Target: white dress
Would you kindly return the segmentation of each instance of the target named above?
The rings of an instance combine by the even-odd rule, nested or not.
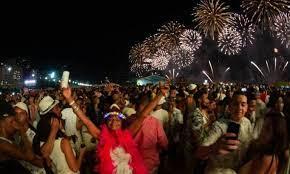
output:
[[[69,167],[66,160],[65,155],[62,151],[61,148],[61,144],[62,138],[60,138],[55,140],[53,149],[51,155],[50,153],[50,157],[52,161],[53,165],[52,169],[55,174],[79,174],[79,170],[78,172],[73,172]]]

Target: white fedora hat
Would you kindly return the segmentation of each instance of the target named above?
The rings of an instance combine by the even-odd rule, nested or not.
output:
[[[124,109],[123,109],[122,113],[128,117],[129,117],[134,114],[136,114],[136,111],[132,108],[126,108]]]
[[[28,110],[28,108],[26,104],[22,102],[18,102],[15,106],[14,104],[14,107],[17,107],[25,111],[26,111],[27,115],[29,113]]]
[[[57,100],[55,100],[49,96],[45,96],[39,103],[39,107],[40,115],[43,115],[47,113],[55,106],[60,102]]]

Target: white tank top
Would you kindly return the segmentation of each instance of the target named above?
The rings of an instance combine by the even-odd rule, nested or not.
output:
[[[53,167],[53,172],[56,174],[78,174],[81,172],[73,172],[69,167],[66,160],[65,155],[62,151],[61,148],[61,144],[62,138],[60,138],[55,140],[53,149],[51,154],[50,155],[51,161],[52,159]],[[74,154],[75,156],[75,152],[73,150]]]

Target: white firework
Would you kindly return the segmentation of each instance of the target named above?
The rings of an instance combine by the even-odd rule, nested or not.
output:
[[[199,49],[202,44],[202,37],[199,33],[195,31],[190,29],[187,29],[183,31],[179,39],[180,41],[180,47],[186,51],[194,52],[195,51]]]
[[[149,71],[149,64],[144,64],[134,63],[130,68],[131,71],[135,73],[138,77],[142,76],[146,71]]]
[[[227,55],[236,55],[240,53],[242,46],[242,38],[239,32],[234,29],[235,28],[229,27],[225,27],[221,33],[219,34],[218,39],[218,47],[220,51],[221,52]]]
[[[232,16],[232,21],[230,25],[232,27],[237,31],[239,32],[242,38],[242,46],[245,47],[248,45],[253,45],[253,43],[255,39],[254,34],[255,36],[256,29],[255,25],[244,15],[234,14]]]
[[[190,52],[191,51],[186,51],[179,48],[179,49],[174,50],[174,52],[171,58],[171,63],[176,69],[180,69],[184,68],[188,66],[193,63],[194,57],[194,53]]]
[[[179,39],[180,35],[184,29],[185,28],[184,25],[181,24],[176,21],[171,21],[166,24],[161,26],[162,27],[158,29],[157,42],[157,47],[160,49],[167,50],[165,51],[169,52],[179,46]]]
[[[290,13],[286,14],[287,13],[281,13],[280,15],[276,16],[276,18],[274,20],[274,24],[272,29],[276,38],[280,40],[281,44],[286,46],[286,48],[290,48]]]
[[[166,52],[162,50],[158,50],[154,55],[152,60],[151,61],[151,66],[155,69],[161,70],[165,70],[168,65],[168,64],[170,60],[170,55]]]
[[[244,12],[251,20],[252,21],[257,24],[263,29],[267,29],[270,27],[272,27],[275,16],[283,12],[289,12],[290,8],[290,1],[288,0],[242,0],[241,7],[244,11]]]
[[[200,30],[198,31],[200,31],[204,33],[206,37],[208,36],[214,40],[215,40],[217,35],[221,33],[222,29],[227,25],[229,24],[230,20],[231,13],[230,10],[230,6],[220,0],[201,0],[200,2],[195,9],[194,17],[195,17],[193,21],[198,23],[196,27]]]
[[[174,80],[179,76],[179,72],[178,72],[173,68],[174,69],[167,71],[170,72],[166,74],[165,76],[168,80],[172,81],[170,80]]]

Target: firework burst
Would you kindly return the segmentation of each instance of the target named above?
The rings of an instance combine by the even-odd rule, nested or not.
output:
[[[179,41],[180,39],[180,47],[186,51],[194,52],[195,51],[199,49],[202,44],[202,37],[198,32],[188,29],[186,30],[184,30],[181,35]]]
[[[172,55],[171,57],[171,61],[172,59],[171,63],[176,69],[180,69],[184,68],[188,66],[193,62],[194,58],[194,54],[191,52],[183,50],[179,48],[175,50],[174,50]]]
[[[154,69],[161,70],[165,70],[170,60],[170,55],[166,52],[162,50],[158,50],[154,55],[152,60],[151,65]]]
[[[233,14],[232,17],[232,23],[229,25],[233,28],[240,33],[240,34],[242,38],[242,47],[246,47],[248,45],[252,45],[255,39],[254,34],[255,36],[256,28],[255,26],[246,16],[237,14]]]
[[[146,48],[144,44],[142,43],[143,44],[137,43],[139,44],[134,45],[131,49],[129,53],[129,61],[131,65],[130,70],[139,76],[143,73],[149,70],[150,69],[150,65],[151,61],[146,52],[145,48]]]
[[[143,56],[148,57],[146,58],[152,59],[152,58],[157,50],[157,46],[156,48],[157,42],[157,35],[153,35],[148,37],[143,41],[142,46],[143,44]]]
[[[230,23],[231,13],[230,11],[229,13],[229,6],[224,3],[220,2],[220,0],[202,0],[195,10],[194,17],[196,18],[192,21],[197,22],[197,28],[207,36],[211,37],[214,41],[216,35],[220,34],[223,28]]]
[[[289,0],[243,0],[241,6],[246,14],[250,17],[251,21],[253,21],[261,26],[261,28],[265,29],[272,26],[275,16],[282,12],[288,12],[290,7],[290,3]]]
[[[170,21],[170,22],[162,26],[158,30],[157,43],[157,47],[160,49],[165,50],[169,52],[179,46],[179,39],[180,35],[184,29],[185,28],[184,25],[181,24],[175,21]]]
[[[227,55],[236,55],[240,53],[242,46],[242,38],[239,32],[234,29],[235,28],[229,27],[225,27],[223,31],[219,34],[218,41],[218,47],[220,51],[221,52]]]
[[[289,62],[285,60],[281,57],[277,58],[273,58],[273,60],[265,60],[265,65],[260,66],[256,64],[256,63],[252,61],[250,62],[253,67],[255,68],[256,72],[260,72],[259,73],[263,78],[263,80],[269,83],[270,83],[283,80],[283,76],[286,72],[287,67]],[[270,65],[269,63],[270,61]],[[272,65],[271,63],[272,61]]]
[[[131,68],[130,66],[130,71],[134,72],[138,77],[142,77],[140,76],[144,75],[144,73],[150,70],[150,63],[148,62],[149,63],[145,63],[141,64],[137,63],[132,64]]]
[[[282,44],[286,46],[286,48],[290,48],[290,13],[286,14],[287,13],[282,13],[276,17],[274,21],[274,25],[273,25],[272,29],[276,38],[280,40]]]
[[[139,43],[135,45],[130,49],[129,56],[129,61],[131,64],[135,64],[134,63],[139,61],[139,62],[141,61],[143,56],[142,55],[142,51],[143,47],[142,44]]]
[[[169,70],[167,74],[165,76],[168,80],[173,81],[179,76],[179,72],[178,72],[174,69],[170,70]]]
[[[207,73],[209,72],[205,70],[202,70],[202,74],[206,76],[208,80],[212,82],[212,83],[216,81],[219,81],[224,79],[227,72],[232,68],[228,67],[227,66],[225,70],[223,67],[214,68],[214,67],[209,59],[208,64],[209,68],[211,73]],[[216,72],[217,70],[215,69],[221,70],[220,72]]]

